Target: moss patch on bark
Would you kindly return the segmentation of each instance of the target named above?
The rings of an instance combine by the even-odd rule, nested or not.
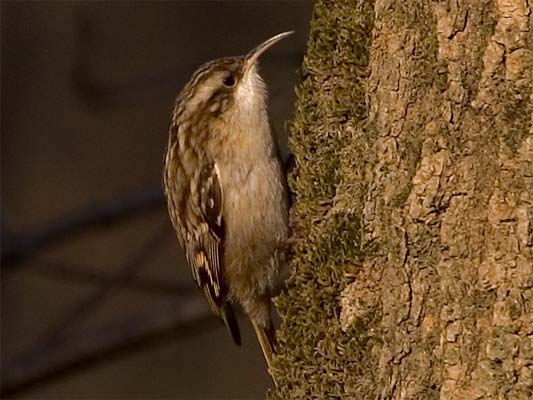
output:
[[[289,143],[290,148],[296,159],[296,168],[290,179],[290,186],[296,198],[291,217],[294,234],[297,241],[291,263],[291,272],[286,291],[275,301],[283,322],[278,333],[280,351],[274,362],[274,371],[279,389],[268,394],[271,399],[330,398],[353,395],[365,384],[361,367],[368,356],[368,329],[379,320],[379,313],[369,313],[367,320],[356,321],[347,333],[342,330],[339,320],[339,298],[349,278],[356,270],[363,250],[360,220],[364,189],[358,182],[363,182],[364,169],[362,160],[366,145],[365,128],[368,113],[365,96],[373,18],[373,3],[368,1],[336,0],[332,1],[318,1],[315,6],[304,64],[304,79],[297,91],[298,98]]]

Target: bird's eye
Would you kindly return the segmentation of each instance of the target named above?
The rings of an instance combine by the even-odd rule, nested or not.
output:
[[[235,84],[235,80],[233,76],[233,75],[230,74],[225,77],[223,81],[224,86],[228,87],[229,88],[233,87]]]

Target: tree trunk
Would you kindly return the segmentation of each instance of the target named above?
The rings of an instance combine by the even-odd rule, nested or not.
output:
[[[525,0],[374,1],[325,0],[316,2],[290,141],[297,163],[290,182],[295,198],[292,214],[295,242],[287,291],[276,300],[282,321],[278,334],[280,349],[273,366],[279,388],[269,393],[272,399],[318,398],[399,399],[533,399],[533,2]]]

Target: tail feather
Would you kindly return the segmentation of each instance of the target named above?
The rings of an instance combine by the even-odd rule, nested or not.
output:
[[[277,383],[272,375],[272,358],[276,351],[275,350],[276,345],[274,328],[272,322],[270,322],[269,328],[265,328],[260,325],[253,319],[251,319],[252,324],[265,359],[268,369],[269,373],[272,377],[275,385]]]

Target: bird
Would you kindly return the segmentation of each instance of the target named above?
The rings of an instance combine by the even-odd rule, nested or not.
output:
[[[236,344],[241,345],[240,329],[232,307],[236,304],[240,305],[252,324],[267,365],[267,369],[272,376],[272,358],[276,350],[275,331],[271,314],[272,287],[286,261],[289,226],[289,202],[286,176],[281,159],[279,146],[270,124],[267,106],[267,90],[258,68],[258,58],[274,45],[294,32],[288,31],[276,35],[263,42],[245,55],[220,58],[206,63],[199,67],[177,97],[172,112],[164,164],[163,180],[169,215],[178,240],[183,249],[195,283],[205,296],[213,313],[221,319]]]

